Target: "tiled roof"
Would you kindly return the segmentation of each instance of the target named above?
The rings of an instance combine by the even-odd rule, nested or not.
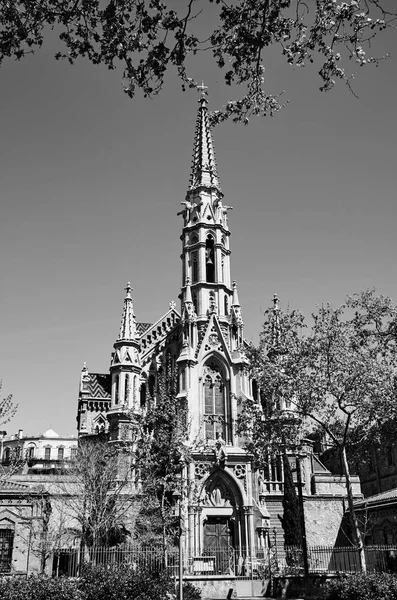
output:
[[[152,323],[137,323],[136,326],[137,336],[140,337],[152,326]]]
[[[85,388],[88,393],[90,397],[105,399],[110,399],[111,395],[111,379],[110,374],[89,373],[85,383]]]
[[[366,498],[355,503],[356,506],[366,505],[369,506],[380,502],[384,502],[390,500],[397,500],[397,487],[392,489],[388,490]]]

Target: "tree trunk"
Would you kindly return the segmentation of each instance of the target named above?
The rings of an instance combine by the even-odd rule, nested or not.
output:
[[[350,475],[350,471],[347,459],[345,445],[340,447],[340,453],[343,471],[345,478],[349,512],[349,516],[353,541],[354,544],[358,547],[359,553],[360,567],[362,572],[366,573],[366,562],[363,541],[357,518],[354,510],[353,493]]]

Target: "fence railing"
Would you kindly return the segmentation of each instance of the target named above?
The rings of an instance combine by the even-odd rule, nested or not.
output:
[[[358,548],[352,546],[344,547],[320,546],[310,546],[307,554],[309,573],[353,573],[361,571],[360,554]],[[364,552],[367,571],[374,572],[390,572],[397,573],[397,546],[393,545],[389,546],[379,546],[365,546]],[[303,572],[303,550],[298,547],[288,547],[283,550],[278,552],[278,556],[276,562],[276,568],[281,571],[298,573]]]
[[[300,547],[273,547],[253,552],[243,550],[237,550],[231,547],[223,548],[208,548],[200,554],[182,552],[183,570],[184,575],[201,577],[214,576],[228,576],[241,579],[264,579],[278,575],[303,575],[304,569],[303,552]],[[124,565],[134,569],[162,570],[167,568],[173,576],[178,577],[179,563],[178,549],[173,547],[164,552],[162,548],[145,548],[138,546],[123,545],[115,547],[100,547],[86,548],[83,556],[79,548],[75,547],[54,550],[52,560],[52,576],[70,575],[77,576],[82,563],[105,566]],[[359,550],[355,547],[310,546],[308,550],[308,566],[310,574],[329,573],[352,573],[360,571]],[[365,551],[366,564],[368,571],[397,573],[397,546],[366,546]]]
[[[125,565],[137,570],[143,568],[150,570],[168,569],[173,576],[178,577],[179,565],[179,553],[177,548],[172,548],[164,552],[162,548],[144,548],[137,546],[122,545],[117,547],[110,548],[102,547],[86,548],[83,555],[79,548],[62,548],[53,551],[52,562],[52,576],[74,576],[78,575],[81,564],[86,563],[105,566],[118,565]],[[183,570],[184,575],[195,576],[230,576],[243,579],[264,579],[270,572],[270,551],[259,551],[253,554],[244,550],[237,550],[231,547],[224,548],[208,548],[199,554],[182,552]]]

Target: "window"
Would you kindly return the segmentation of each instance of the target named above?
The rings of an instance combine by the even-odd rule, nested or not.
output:
[[[228,303],[228,298],[225,294],[224,301],[224,312],[225,316],[228,316],[229,312]]]
[[[128,403],[130,399],[131,394],[131,390],[132,384],[131,385],[132,378],[130,374],[128,372],[125,376],[125,385],[124,402]]]
[[[183,391],[186,389],[186,373],[185,369],[182,369],[180,373],[180,390]]]
[[[114,381],[114,401],[117,406],[119,403],[119,375],[116,375]]]
[[[192,279],[192,283],[194,283],[198,281],[198,253],[196,252],[191,255]]]
[[[71,459],[75,459],[77,455],[77,448],[76,446],[72,446],[70,451]]]
[[[14,536],[14,531],[11,529],[0,529],[0,573],[6,573],[11,571],[12,559]]]
[[[44,455],[45,460],[50,460],[51,458],[51,447],[45,447],[45,457]]]
[[[215,281],[215,274],[214,251],[214,241],[213,237],[209,234],[206,241],[206,281],[211,283]]]
[[[204,411],[205,433],[206,440],[215,440],[218,432],[224,438],[226,438],[226,425],[225,402],[225,387],[219,366],[215,363],[211,363],[205,367],[204,382]]]
[[[146,384],[144,383],[141,384],[140,393],[140,404],[141,408],[144,408],[146,405]]]
[[[252,396],[255,401],[258,401],[258,389],[257,382],[254,378],[252,381]]]
[[[58,460],[63,460],[64,458],[64,447],[59,447],[58,450]]]
[[[4,451],[4,453],[3,462],[7,462],[6,463],[10,462],[11,455],[11,451],[10,447],[6,447]]]
[[[33,459],[34,457],[35,447],[33,446],[31,446],[27,448],[26,453],[26,458],[29,459]]]
[[[192,295],[192,299],[194,307],[196,314],[198,314],[198,309],[197,294],[195,293]]]

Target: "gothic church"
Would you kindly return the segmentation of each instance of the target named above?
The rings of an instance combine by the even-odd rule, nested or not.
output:
[[[111,440],[121,439],[128,422],[127,413],[143,411],[147,400],[156,388],[156,379],[159,368],[171,360],[178,366],[179,386],[178,398],[187,404],[191,423],[190,442],[195,443],[192,462],[186,472],[187,479],[194,483],[198,494],[188,502],[185,512],[186,533],[184,543],[190,556],[201,556],[206,549],[216,546],[254,555],[268,546],[271,536],[282,538],[281,524],[283,475],[281,462],[270,461],[267,473],[255,468],[236,432],[239,398],[252,397],[252,387],[244,351],[243,319],[236,284],[231,278],[229,212],[231,207],[224,203],[216,166],[206,95],[202,92],[199,102],[194,140],[193,160],[189,185],[182,211],[182,281],[180,313],[172,302],[168,311],[153,324],[136,322],[130,284],[127,285],[120,331],[113,350],[108,374],[90,373],[85,365],[82,371],[79,394],[77,423],[79,436],[108,431]],[[334,476],[308,451],[303,461],[302,479],[309,543],[334,544],[343,510],[344,482]],[[329,512],[330,522],[320,539],[316,532],[324,515],[324,502]]]

